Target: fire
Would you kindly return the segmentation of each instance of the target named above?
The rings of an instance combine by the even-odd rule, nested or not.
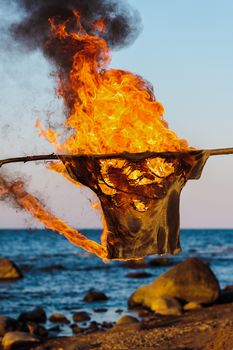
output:
[[[57,23],[57,19],[50,19],[52,38],[45,43],[49,48],[53,49],[54,40],[63,54],[68,50],[71,60],[69,68],[60,71],[57,92],[59,97],[63,98],[68,114],[62,135],[51,129],[45,130],[38,120],[37,126],[44,137],[55,146],[57,152],[67,155],[93,155],[118,154],[126,151],[130,153],[175,151],[182,152],[190,149],[186,141],[178,138],[176,134],[168,128],[167,124],[163,117],[164,109],[161,103],[156,100],[151,87],[142,77],[127,71],[108,68],[111,58],[111,53],[107,43],[103,38],[105,24],[101,19],[91,25],[91,30],[87,32],[83,27],[78,13],[74,12],[76,23],[76,30],[70,30],[69,21],[62,23]],[[73,243],[78,245],[104,259],[108,258],[107,245],[114,246],[115,238],[108,236],[109,231],[113,230],[113,221],[109,202],[118,212],[121,205],[125,212],[135,211],[139,218],[127,223],[132,230],[136,230],[135,223],[140,221],[143,213],[153,209],[154,200],[165,195],[170,182],[166,182],[168,177],[176,172],[179,167],[178,163],[158,157],[144,159],[138,162],[131,162],[121,157],[115,159],[89,160],[77,161],[52,163],[50,168],[62,174],[77,185],[81,183],[88,186],[96,192],[100,199],[102,207],[109,217],[103,219],[103,232],[101,238],[101,245],[91,241],[49,213],[39,201],[23,189],[22,183],[17,183],[7,187],[20,206],[28,211],[48,228],[55,230],[63,234]],[[81,167],[88,169],[86,173]],[[64,141],[67,130],[68,135]],[[158,186],[152,189],[153,185]]]
[[[104,259],[106,255],[104,247],[100,246],[99,244],[88,239],[83,235],[74,229],[69,226],[61,220],[57,218],[47,210],[41,202],[34,196],[30,194],[24,189],[24,185],[23,181],[18,181],[9,183],[4,179],[0,175],[0,199],[6,196],[10,196],[13,198],[20,208],[25,210],[31,213],[34,217],[34,218],[43,223],[46,228],[57,231],[66,237],[71,243],[80,247]]]
[[[72,134],[62,143],[58,143],[59,135],[50,129],[46,131],[41,128],[41,132],[51,142],[55,144],[56,148],[60,151],[69,154],[96,154],[117,153],[127,151],[131,153],[149,151],[183,151],[188,149],[187,141],[179,139],[173,131],[169,130],[166,122],[163,118],[164,109],[161,103],[156,100],[149,84],[139,76],[126,71],[106,68],[111,59],[110,50],[106,42],[101,36],[104,26],[103,22],[93,24],[92,34],[86,32],[80,22],[79,16],[75,11],[78,32],[68,32],[68,23],[56,24],[54,19],[50,19],[52,33],[60,42],[64,49],[78,49],[73,53],[71,68],[67,76],[60,73],[59,94],[64,100],[65,105],[69,107],[70,112],[63,130],[73,130]]]

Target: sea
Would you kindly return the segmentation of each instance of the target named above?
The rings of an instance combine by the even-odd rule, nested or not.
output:
[[[54,313],[62,313],[72,322],[73,313],[79,311],[86,311],[90,313],[92,320],[99,322],[115,322],[121,314],[129,314],[127,307],[127,301],[129,297],[139,286],[148,284],[176,263],[184,260],[189,257],[198,257],[208,262],[216,275],[222,288],[228,285],[233,285],[233,229],[182,229],[181,237],[182,252],[175,256],[169,256],[169,265],[159,267],[149,267],[142,269],[150,276],[143,278],[128,278],[128,272],[136,272],[132,268],[126,267],[123,262],[115,261],[107,263],[75,246],[70,243],[62,236],[48,230],[0,230],[0,255],[13,261],[17,264],[23,273],[23,278],[16,281],[0,283],[0,315],[10,316],[16,318],[23,312],[31,310],[38,306],[43,306],[48,316]],[[91,287],[108,295],[108,300],[92,303],[84,303],[83,298]],[[83,230],[82,232],[93,240],[100,241],[101,230]],[[61,331],[63,335],[71,335],[71,329],[67,326],[62,326]],[[106,312],[95,312],[100,308],[105,308]],[[155,259],[156,256],[145,258],[148,260]]]

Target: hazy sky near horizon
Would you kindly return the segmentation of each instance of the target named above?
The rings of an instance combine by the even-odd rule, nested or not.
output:
[[[199,148],[233,147],[233,0],[131,0],[128,2],[140,12],[143,28],[141,33],[133,45],[112,53],[111,67],[129,70],[142,76],[153,84],[156,98],[165,106],[165,117],[170,127],[181,137],[187,139],[192,146]],[[0,0],[0,76],[1,80],[0,91],[0,158],[32,154],[50,153],[54,151],[53,147],[44,140],[39,137],[34,123],[39,117],[43,123],[49,114],[60,120],[64,119],[62,105],[55,95],[55,85],[50,66],[39,51],[31,53],[20,51],[18,45],[11,40],[3,29],[19,18],[21,14],[11,1]],[[213,157],[209,159],[200,180],[188,182],[181,195],[181,227],[233,228],[233,155]],[[0,169],[0,174],[14,180],[20,176],[25,178],[30,192],[36,194],[52,212],[77,228],[92,227],[101,227],[100,217],[91,206],[90,202],[94,197],[89,190],[73,186],[61,176],[46,169],[45,164],[27,164],[7,165]],[[17,209],[12,202],[0,201],[0,228],[23,227],[38,227],[37,223],[28,215]]]

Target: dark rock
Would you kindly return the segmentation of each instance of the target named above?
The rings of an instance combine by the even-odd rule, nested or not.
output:
[[[224,287],[223,291],[228,291],[226,292],[231,291],[233,292],[233,285],[228,285]]]
[[[57,326],[54,326],[48,329],[49,332],[54,333],[58,333],[62,330],[61,329],[59,325],[55,325]]]
[[[123,267],[134,269],[143,269],[148,267],[148,263],[143,259],[138,259],[140,260],[129,260],[123,263],[122,264]]]
[[[47,319],[46,313],[42,307],[38,307],[33,310],[28,312],[25,312],[20,315],[18,319],[21,322],[25,322],[29,321],[37,323],[45,323]]]
[[[20,332],[16,331],[18,332],[9,332],[5,334],[2,340],[3,349],[9,350],[12,349],[20,348],[21,349],[28,349],[29,345],[31,348],[31,346],[40,342],[39,338],[36,337],[28,333]]]
[[[122,309],[117,309],[116,308],[115,313],[121,314],[123,311]]]
[[[71,326],[70,324],[70,327],[72,330],[74,334],[79,334],[83,333],[84,329],[80,327],[76,324],[72,324]]]
[[[158,267],[167,266],[172,264],[171,260],[165,257],[160,257],[162,258],[157,257],[159,258],[156,258],[149,260],[148,264],[150,265],[148,266],[154,267]]]
[[[222,304],[229,303],[233,302],[233,290],[232,290],[229,288],[222,290],[219,297],[218,302],[218,303]]]
[[[40,271],[46,272],[50,272],[58,270],[59,271],[63,271],[67,269],[62,265],[58,264],[54,264],[52,265],[51,265],[40,268]]]
[[[32,322],[27,322],[26,326],[27,328],[26,330],[31,334],[37,336],[45,338],[48,336],[48,330],[44,327],[36,323]]]
[[[96,321],[92,321],[89,326],[88,329],[88,331],[95,331],[99,330],[99,326],[97,322]]]
[[[8,332],[14,331],[18,329],[18,324],[16,320],[12,318],[3,316],[0,316],[0,337],[2,337]]]
[[[154,276],[150,273],[144,272],[131,272],[133,273],[128,273],[126,276],[130,278],[146,278]]]
[[[70,322],[63,314],[57,313],[55,313],[51,315],[49,319],[50,321],[54,323],[69,324]]]
[[[16,280],[22,278],[23,276],[19,268],[20,267],[17,267],[15,263],[10,260],[4,258],[0,258],[0,281]]]
[[[101,325],[101,326],[103,330],[112,328],[114,324],[111,322],[104,321]]]
[[[90,289],[83,299],[83,301],[87,302],[91,302],[102,301],[108,300],[108,298],[105,294],[105,293],[97,291],[93,289]]]
[[[88,313],[84,311],[79,311],[81,312],[77,312],[73,314],[73,320],[76,322],[82,322],[91,320],[91,318]]]
[[[103,313],[108,311],[108,309],[106,308],[96,308],[95,307],[94,312],[99,313]]]
[[[206,263],[199,259],[195,258],[190,258],[185,261],[176,265],[163,274],[148,286],[139,287],[133,295],[128,299],[129,307],[134,307],[138,305],[143,305],[150,308],[154,299],[163,296],[173,297],[187,302],[194,301],[198,303],[210,304],[214,302],[218,299],[220,292],[218,281],[215,276]]]
[[[34,268],[32,267],[34,266],[30,265],[24,264],[26,265],[20,265],[20,267],[21,271],[26,272],[30,271]]]

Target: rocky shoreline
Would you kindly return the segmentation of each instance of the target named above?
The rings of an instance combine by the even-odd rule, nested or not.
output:
[[[224,290],[220,290],[218,281],[206,262],[196,258],[190,258],[172,267],[166,272],[154,280],[150,285],[139,287],[128,299],[129,308],[135,311],[137,318],[127,314],[121,315],[116,323],[108,322],[96,323],[85,310],[76,312],[72,315],[72,322],[61,313],[54,313],[48,317],[44,309],[40,307],[27,312],[21,313],[17,319],[10,318],[5,315],[0,316],[0,334],[1,342],[0,349],[9,350],[20,349],[25,350],[29,349],[44,350],[85,350],[91,349],[114,350],[142,350],[146,349],[171,350],[233,350],[233,286],[228,286]],[[94,303],[95,311],[105,313],[106,309],[98,308],[98,301],[107,300],[108,296],[101,292],[91,289],[83,298],[84,303]],[[74,336],[66,337],[58,337],[60,325],[66,325],[71,328]],[[47,320],[54,325],[49,328],[44,326]],[[5,260],[3,265],[10,269]],[[8,271],[5,278],[10,279]],[[126,264],[134,264],[134,262],[129,262]],[[142,262],[136,262],[135,264],[142,264]]]

